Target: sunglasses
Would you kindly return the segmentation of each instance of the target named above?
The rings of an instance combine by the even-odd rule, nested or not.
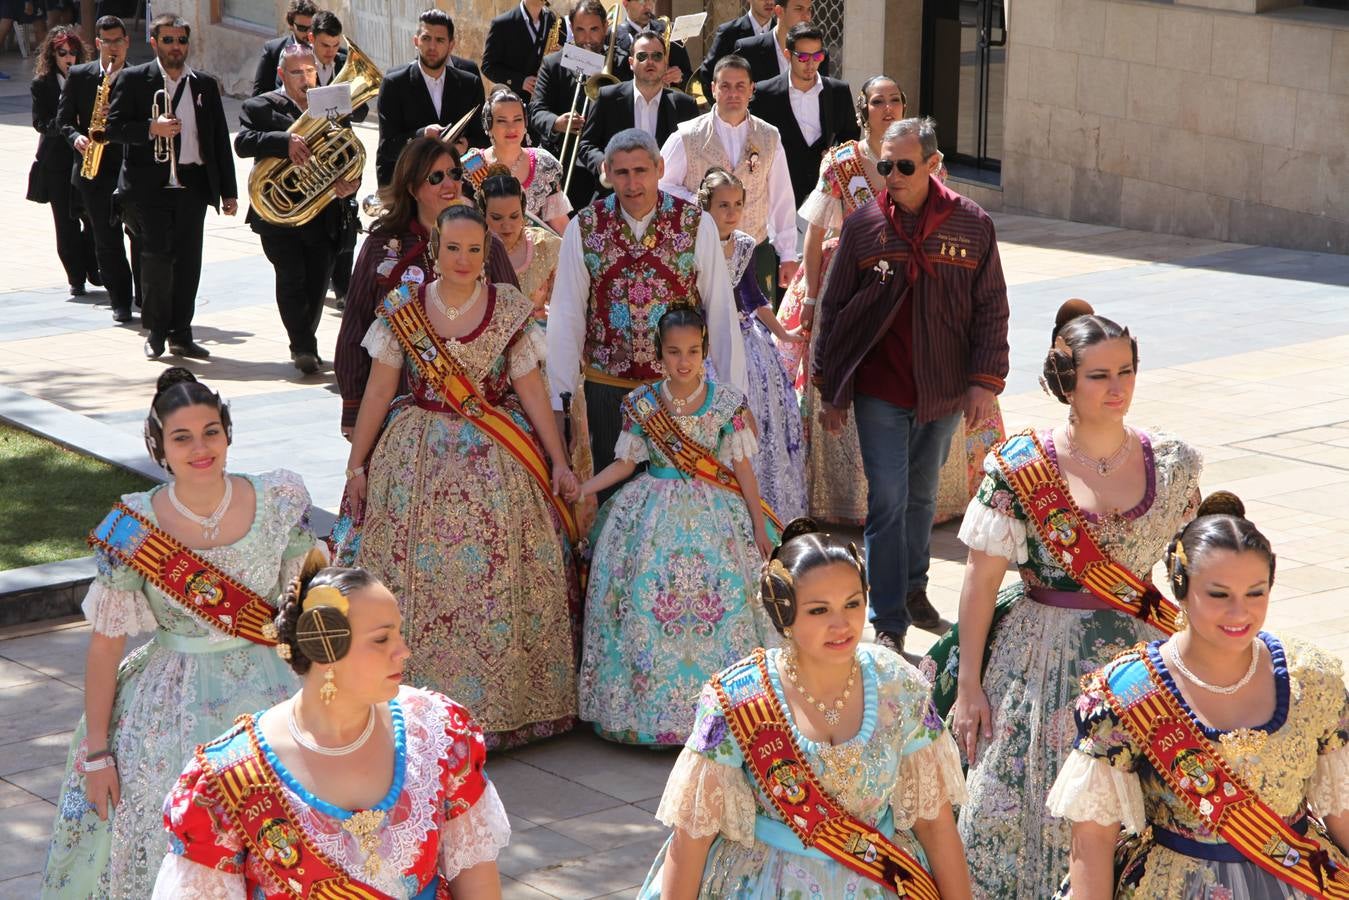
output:
[[[189,36],[180,36],[182,37],[168,35],[155,38],[157,44],[161,44],[167,46],[179,45],[186,46],[189,42]]]
[[[905,159],[894,161],[887,159],[882,159],[877,161],[877,171],[883,177],[888,177],[893,170],[897,168],[902,175],[907,176],[913,175],[917,170],[917,165],[913,160]]]
[[[791,54],[798,62],[803,64],[811,62],[821,62],[825,59],[826,51],[822,50],[811,52],[794,52]]]
[[[312,25],[302,25],[297,23],[293,23],[292,28],[296,33],[305,34],[312,32]]]
[[[434,170],[427,175],[425,180],[429,185],[436,186],[442,183],[447,177],[454,181],[462,181],[464,172],[462,168],[457,167],[447,170]]]
[[[639,51],[634,54],[634,58],[638,63],[642,63],[648,60],[655,62],[659,62],[665,60],[665,53],[662,51]]]

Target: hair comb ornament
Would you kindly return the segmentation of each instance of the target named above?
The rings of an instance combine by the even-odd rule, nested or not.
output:
[[[349,599],[336,588],[329,585],[321,585],[311,588],[306,594],[302,603],[302,612],[306,613],[320,607],[328,607],[338,610],[345,617],[349,612]]]
[[[764,585],[767,589],[762,599],[776,609],[775,618],[781,623],[788,623],[794,618],[792,614],[795,606],[793,577],[779,559],[773,559],[765,565]],[[786,584],[789,593],[779,595],[774,580]]]
[[[352,634],[347,614],[349,610],[349,600],[337,589],[329,585],[322,585],[310,589],[302,603],[302,612],[298,620],[296,630],[296,644],[308,659],[318,663],[329,664],[340,660],[350,649]]]

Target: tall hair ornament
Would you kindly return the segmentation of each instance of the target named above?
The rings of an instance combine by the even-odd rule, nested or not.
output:
[[[349,599],[336,588],[330,585],[320,585],[309,590],[302,602],[302,613],[307,612],[319,607],[330,607],[336,609],[345,616],[349,614]]]

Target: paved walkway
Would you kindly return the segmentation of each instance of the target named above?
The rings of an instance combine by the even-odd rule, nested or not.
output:
[[[1349,660],[1349,259],[1202,241],[1038,218],[996,216],[1012,301],[1012,373],[1002,405],[1009,429],[1060,421],[1066,411],[1035,384],[1054,313],[1068,296],[1086,297],[1102,313],[1129,325],[1140,342],[1141,372],[1131,422],[1176,432],[1200,448],[1206,460],[1203,487],[1234,489],[1274,543],[1281,559],[1269,626],[1283,634],[1304,637]],[[652,816],[674,754],[619,748],[580,733],[494,758],[489,768],[515,823],[515,837],[500,861],[509,898],[631,896],[665,834]],[[333,509],[339,497],[346,446],[337,433],[338,405],[329,371],[306,379],[291,367],[271,292],[272,272],[243,223],[211,214],[196,331],[214,357],[191,367],[231,399],[237,427],[231,462],[242,472],[286,466],[302,473],[318,506]],[[0,385],[98,422],[122,444],[137,439],[154,378],[174,360],[144,361],[136,327],[113,327],[101,292],[79,299],[66,297],[46,209],[22,201],[16,187],[0,203],[10,253],[0,279],[5,326],[0,332]],[[86,626],[49,624],[0,634],[0,898],[34,897],[69,737],[80,714]],[[0,183],[21,186],[35,145],[26,104],[25,80],[0,82]],[[931,593],[938,608],[954,619],[964,556],[949,525],[936,533]],[[319,345],[330,352],[340,315],[330,309],[321,326]],[[374,130],[360,131],[373,148]],[[912,635],[917,650],[928,637]]]

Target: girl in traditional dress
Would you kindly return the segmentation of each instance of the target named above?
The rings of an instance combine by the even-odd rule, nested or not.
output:
[[[799,519],[786,526],[783,543],[763,571],[759,601],[784,639],[782,650],[759,650],[719,674],[701,693],[694,728],[668,780],[656,817],[674,830],[641,891],[642,898],[876,898],[894,897],[894,863],[911,897],[969,898],[971,889],[951,807],[965,798],[958,751],[931,704],[928,684],[914,668],[886,648],[861,644],[866,612],[866,577],[856,547],[820,530],[811,519]],[[827,816],[845,825],[832,841],[806,846],[798,823]],[[770,728],[755,734],[741,724],[751,719]],[[851,853],[830,852],[830,845],[857,848]]]
[[[1275,574],[1275,554],[1235,496],[1221,492],[1203,501],[1198,516],[1169,544],[1166,561],[1171,589],[1185,614],[1180,632],[1124,654],[1089,679],[1075,709],[1079,736],[1048,797],[1049,811],[1072,822],[1071,896],[1080,900],[1163,898],[1178,900],[1258,900],[1349,895],[1349,862],[1341,851],[1349,845],[1349,711],[1341,661],[1309,645],[1262,631]],[[1169,711],[1180,724],[1148,740],[1145,736],[1152,709]]]
[[[225,730],[236,716],[280,701],[295,687],[294,677],[271,650],[274,640],[262,628],[275,612],[276,599],[316,543],[308,524],[309,497],[298,475],[282,470],[258,476],[228,474],[225,466],[233,429],[228,406],[184,368],[162,372],[144,429],[150,455],[172,476],[169,484],[124,497],[94,533],[98,573],[83,604],[93,630],[87,657],[85,713],[73,737],[43,881],[42,897],[145,900],[166,845],[160,809],[164,798],[196,745]],[[122,659],[127,637],[153,631],[153,639]]]
[[[752,462],[763,497],[783,522],[801,516],[806,512],[805,481],[805,458],[800,411],[792,385],[772,339],[785,343],[802,343],[806,338],[788,332],[775,317],[750,266],[756,245],[752,236],[736,229],[743,213],[745,190],[737,176],[720,167],[710,168],[704,178],[698,196],[699,205],[708,212],[718,226],[735,293],[746,354],[749,406],[756,422],[759,448]]]
[[[510,838],[510,826],[498,795],[484,774],[485,749],[480,729],[466,709],[440,693],[401,685],[409,651],[402,637],[403,621],[396,598],[364,569],[321,568],[322,558],[312,561],[289,588],[278,622],[281,652],[302,680],[299,691],[268,709],[248,716],[197,751],[162,806],[170,837],[155,886],[153,900],[248,898],[255,900],[347,896],[424,900],[452,895],[457,900],[500,900],[501,888],[495,859]]]
[[[698,692],[711,674],[765,642],[771,632],[762,610],[752,602],[760,562],[772,551],[752,464],[756,446],[744,397],[731,386],[704,380],[704,359],[709,342],[702,313],[689,306],[675,306],[661,317],[653,339],[667,378],[655,385],[639,387],[625,398],[615,462],[581,485],[581,496],[589,496],[630,477],[642,461],[650,464],[603,505],[592,533],[593,555],[587,594],[579,713],[605,738],[628,744],[681,745],[692,725]],[[693,459],[708,478],[694,474]]]
[[[487,178],[491,164],[501,164],[520,182],[524,190],[527,211],[560,234],[565,230],[572,207],[563,190],[563,171],[557,159],[545,149],[524,146],[528,131],[525,102],[506,86],[496,86],[482,107],[483,126],[491,142],[489,148],[469,150],[463,158],[466,179],[476,188]]]
[[[959,629],[941,640],[931,656],[937,703],[943,711],[954,695],[952,732],[968,759],[969,802],[961,807],[959,824],[978,896],[1003,900],[1040,900],[1053,894],[1066,868],[1070,838],[1068,825],[1047,815],[1043,799],[1073,741],[1072,710],[1081,677],[1139,641],[1159,636],[1175,623],[1148,577],[1176,529],[1191,516],[1197,503],[1201,461],[1195,450],[1173,437],[1136,430],[1124,424],[1136,385],[1137,347],[1127,330],[1075,299],[1059,310],[1044,367],[1044,385],[1070,409],[1066,425],[1015,435],[986,459],[984,482],[964,517],[959,536],[970,549],[961,597]],[[1009,560],[1019,567],[1021,580],[998,592]]]
[[[412,283],[424,273],[407,269],[403,290],[391,292],[363,342],[374,361],[352,439],[346,491],[354,507],[368,503],[357,561],[398,595],[410,634],[409,680],[455,696],[473,711],[493,749],[559,733],[573,725],[576,706],[572,613],[581,599],[563,512],[552,493],[575,494],[576,486],[552,414],[542,373],[543,339],[530,302],[516,287],[480,282],[487,231],[481,212],[469,205],[454,205],[440,214],[434,236],[440,277],[423,286]],[[380,436],[385,413],[406,372],[414,405],[393,418]],[[392,325],[404,320],[422,323],[400,338]],[[426,366],[439,362],[454,376],[447,381]]]
[[[815,299],[821,291],[837,241],[836,236],[845,217],[857,208],[872,203],[886,188],[876,169],[882,137],[890,124],[905,117],[906,99],[897,82],[885,76],[875,76],[866,81],[857,97],[856,112],[863,140],[846,142],[825,153],[819,183],[799,211],[808,223],[802,265],[784,297],[779,316],[786,328],[809,336],[815,312]],[[801,395],[808,450],[808,476],[810,514],[831,521],[860,524],[866,519],[866,483],[854,421],[849,420],[839,436],[830,435],[813,422],[820,405],[818,392],[809,382],[811,360],[805,345],[781,345],[785,361]],[[939,487],[936,522],[959,516],[981,480],[983,456],[1004,434],[1000,411],[973,428],[961,421],[952,439],[952,449],[943,468]],[[921,594],[909,605],[915,626],[929,630],[942,628],[940,617]]]

